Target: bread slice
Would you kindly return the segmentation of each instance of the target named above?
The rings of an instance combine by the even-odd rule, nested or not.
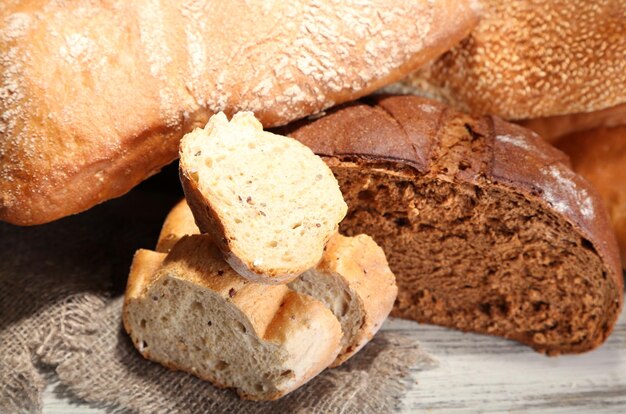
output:
[[[341,323],[343,334],[341,342],[342,350],[332,366],[340,365],[361,349],[375,334],[390,313],[397,295],[397,288],[394,276],[389,267],[383,250],[367,235],[359,235],[355,237],[346,237],[336,234],[326,245],[322,259],[315,268],[308,270],[288,285],[293,290],[311,296],[325,304],[334,314]],[[164,223],[156,251],[166,252],[179,240],[186,235],[198,234],[199,230],[193,221],[193,216],[186,202],[182,200],[169,213]]]
[[[221,387],[233,387],[242,398],[257,400],[270,400],[278,398],[302,385],[330,365],[336,358],[341,348],[341,327],[335,316],[319,301],[290,290],[286,285],[264,285],[252,283],[236,274],[222,258],[220,252],[205,234],[182,238],[168,254],[139,249],[134,259],[128,283],[123,314],[124,325],[135,346],[144,357],[174,369],[184,370]]]
[[[384,249],[397,282],[399,293],[392,315],[469,331],[498,335],[517,340],[549,354],[584,352],[599,346],[612,331],[623,303],[623,280],[617,246],[606,209],[592,186],[568,167],[566,156],[529,131],[491,116],[474,117],[460,113],[431,100],[412,96],[378,96],[328,111],[325,117],[294,124],[281,131],[300,140],[326,159],[339,181],[350,210],[339,228],[345,235],[368,234]]]
[[[342,350],[332,366],[340,365],[361,349],[376,333],[391,311],[397,295],[397,288],[394,276],[389,267],[383,250],[368,235],[360,235],[353,237],[345,237],[337,234],[328,243],[322,260],[316,267],[307,271],[288,285],[296,291],[313,297],[325,304],[331,310],[341,323],[343,334],[341,342]]]
[[[309,149],[295,140],[263,131],[262,126],[250,112],[235,114],[230,123],[222,112],[211,118],[205,129],[197,129],[183,138],[180,148],[180,176],[187,200],[200,230],[210,235],[222,251],[227,262],[241,275],[253,281],[268,283],[286,283],[317,264],[321,258],[324,245],[337,230],[338,224],[346,214],[347,208],[337,182],[330,169]]]

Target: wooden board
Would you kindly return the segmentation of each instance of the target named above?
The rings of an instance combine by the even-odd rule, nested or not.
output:
[[[558,357],[547,357],[536,353],[529,348],[500,338],[471,334],[465,334],[448,329],[395,319],[387,321],[382,329],[399,331],[404,335],[413,336],[419,340],[424,348],[439,360],[439,366],[429,371],[413,372],[412,379],[415,383],[404,399],[402,412],[455,413],[477,412],[488,413],[512,412],[517,413],[539,411],[549,413],[571,412],[592,413],[626,412],[626,319],[623,314],[614,332],[605,344],[597,350],[582,355]],[[51,385],[44,394],[44,414],[82,414],[105,413],[105,411],[71,403],[69,399],[56,396]]]

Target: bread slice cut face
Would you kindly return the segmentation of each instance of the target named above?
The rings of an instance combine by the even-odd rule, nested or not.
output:
[[[321,262],[314,268],[309,270],[289,284],[289,287],[296,291],[313,297],[325,304],[333,313],[341,323],[343,334],[341,342],[341,351],[333,366],[339,365],[355,354],[373,337],[392,310],[398,291],[395,281],[395,277],[389,268],[384,252],[371,237],[362,234],[354,237],[345,237],[338,234],[329,241]]]
[[[187,200],[200,230],[210,235],[223,253],[226,261],[241,275],[253,281],[268,283],[287,283],[320,261],[326,243],[337,230],[338,224],[345,216],[347,209],[336,179],[327,165],[307,147],[293,139],[263,131],[262,126],[249,111],[236,114],[230,122],[222,112],[211,118],[205,129],[197,129],[183,138],[180,147],[180,176]]]
[[[302,385],[334,362],[341,348],[341,325],[330,310],[320,302],[308,296],[294,292],[285,285],[263,285],[250,282],[233,271],[223,259],[220,252],[207,235],[197,235],[181,239],[167,254],[142,249],[136,253],[129,278],[123,313],[124,325],[134,345],[143,356],[173,369],[184,370],[221,387],[233,387],[241,397],[256,400],[270,400],[278,398]]]
[[[347,237],[337,234],[326,245],[322,259],[315,268],[308,270],[288,285],[290,289],[310,296],[325,304],[340,321],[343,333],[341,341],[341,351],[332,366],[340,365],[354,355],[374,336],[390,313],[398,292],[394,275],[390,269],[383,251],[371,237],[362,234],[354,237]],[[157,251],[166,252],[185,235],[199,234],[199,230],[193,220],[193,216],[185,200],[181,200],[169,213],[164,223],[157,246]]]

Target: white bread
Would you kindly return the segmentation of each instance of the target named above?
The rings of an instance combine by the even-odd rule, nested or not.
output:
[[[244,399],[269,400],[278,398],[302,385],[330,365],[336,358],[340,349],[341,327],[334,315],[319,301],[292,291],[284,285],[264,285],[252,283],[236,274],[223,260],[218,250],[206,235],[198,235],[182,238],[168,254],[139,250],[135,256],[128,282],[123,314],[124,325],[135,346],[144,357],[174,369],[184,370],[221,387],[233,387]]]
[[[515,120],[597,111],[626,102],[626,23],[626,0],[591,1],[587,0],[482,0],[481,20],[468,38],[430,64],[420,69],[404,83],[424,96],[437,98],[462,110],[478,114],[491,114]]]
[[[334,314],[341,323],[343,334],[341,342],[342,350],[332,366],[336,366],[344,362],[361,349],[376,333],[392,309],[397,293],[395,278],[389,267],[383,250],[367,235],[360,235],[353,237],[346,237],[336,234],[326,245],[322,259],[316,267],[307,271],[288,285],[293,290],[313,297],[325,304]],[[199,234],[199,230],[193,220],[193,216],[185,200],[181,200],[169,213],[164,223],[157,246],[157,251],[166,252],[185,235]]]
[[[266,127],[283,124],[367,94],[401,78],[456,44],[475,24],[478,18],[470,0],[416,0],[399,4],[394,0],[364,1],[360,0],[282,1],[250,0],[139,0],[77,1],[34,0],[1,0],[0,5],[0,220],[22,225],[39,224],[88,209],[98,203],[123,194],[176,158],[180,138],[197,126],[204,125],[212,114],[223,111],[229,114],[245,110],[254,111]]]
[[[335,177],[329,167],[307,147],[293,139],[266,132],[251,112],[236,113],[230,122],[223,113],[215,114],[204,129],[197,129],[182,138],[180,149],[180,176],[186,198],[200,230],[210,235],[223,252],[225,260],[241,275],[253,281],[267,283],[286,283],[320,262],[325,244],[337,232],[338,224],[345,216],[347,208]]]
[[[338,234],[328,242],[322,261],[314,268],[309,270],[288,285],[291,289],[318,299],[330,309],[341,323],[343,334],[341,343],[342,349],[332,366],[340,365],[360,350],[365,344],[371,340],[391,311],[397,296],[397,288],[394,275],[390,270],[383,250],[368,235],[360,235],[353,237],[345,237]]]

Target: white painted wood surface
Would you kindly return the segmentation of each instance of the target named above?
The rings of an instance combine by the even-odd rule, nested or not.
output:
[[[403,334],[417,337],[424,348],[439,360],[439,366],[431,370],[412,373],[412,379],[415,383],[404,398],[403,413],[423,412],[434,413],[464,413],[468,412],[497,413],[507,412],[514,413],[536,412],[555,413],[569,412],[584,413],[626,413],[626,318],[623,314],[614,332],[605,344],[597,350],[581,355],[552,358],[535,353],[530,348],[499,338],[473,334],[465,334],[448,329],[395,319],[387,321],[383,329],[399,331]],[[58,398],[49,386],[44,397],[44,414],[85,414],[104,413],[104,411],[70,403],[68,399]]]

